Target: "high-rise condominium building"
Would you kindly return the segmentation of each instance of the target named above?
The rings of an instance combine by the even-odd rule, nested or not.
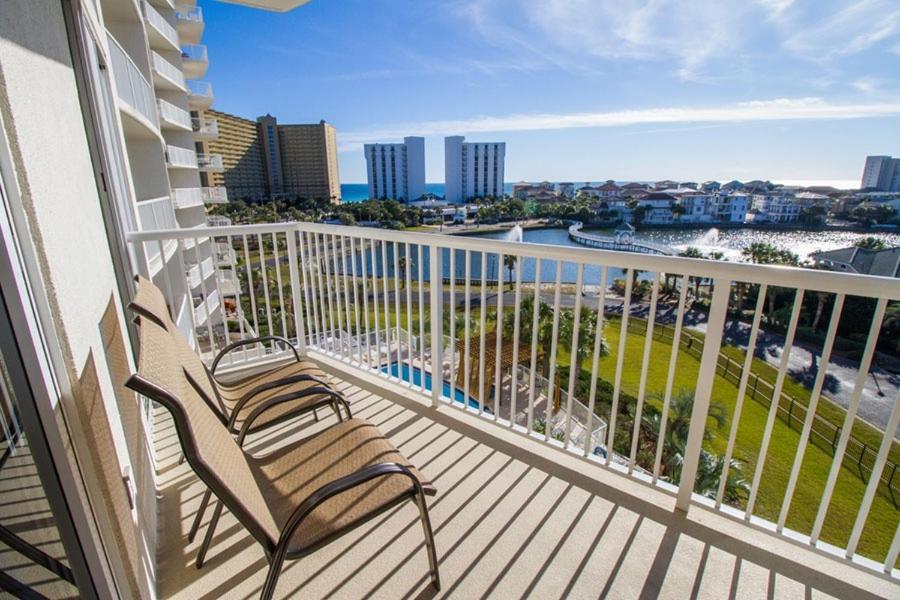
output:
[[[206,146],[210,152],[221,155],[224,169],[221,173],[212,173],[210,178],[213,186],[227,188],[227,196],[232,200],[241,200],[258,202],[266,199],[268,183],[265,170],[261,139],[257,122],[219,111],[209,110],[208,114],[216,119],[218,126],[218,138],[207,142]]]
[[[860,186],[862,190],[867,188],[887,192],[900,192],[900,158],[896,158],[889,156],[867,156]]]
[[[423,137],[405,137],[403,143],[387,144],[365,144],[364,151],[366,157],[369,198],[392,199],[407,202],[419,200],[425,193],[425,154]]]
[[[482,197],[501,197],[504,191],[505,142],[480,143],[466,142],[464,136],[451,136],[445,138],[445,198],[448,202],[461,203],[473,198]]]
[[[261,142],[266,178],[271,195],[284,195],[302,198],[340,202],[340,189],[335,128],[323,120],[316,124],[299,124],[279,125],[273,116],[267,115],[257,119],[259,134]]]

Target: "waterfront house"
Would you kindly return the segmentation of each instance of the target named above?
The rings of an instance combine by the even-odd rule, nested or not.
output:
[[[763,194],[753,194],[751,198],[751,205],[753,212],[753,223],[791,223],[797,221],[800,215],[801,209],[800,204],[796,203],[793,196],[776,193],[767,193]]]
[[[900,277],[900,246],[878,250],[874,250],[852,246],[829,251],[815,252],[809,255],[815,264],[827,269],[836,271],[895,278]]]

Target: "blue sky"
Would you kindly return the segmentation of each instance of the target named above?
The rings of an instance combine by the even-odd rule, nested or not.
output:
[[[209,46],[210,66],[207,78],[215,87],[215,108],[250,118],[269,112],[283,123],[329,121],[338,129],[341,182],[365,182],[363,142],[397,141],[404,135],[426,135],[427,181],[443,181],[443,135],[462,134],[472,141],[507,141],[506,180],[683,179],[858,180],[866,154],[900,154],[900,1],[896,0],[455,0],[314,0],[291,12],[278,14],[210,1],[201,2],[207,23],[203,41]]]

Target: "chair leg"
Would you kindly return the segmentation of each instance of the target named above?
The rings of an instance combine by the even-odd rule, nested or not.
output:
[[[207,552],[211,543],[217,523],[222,511],[223,506],[221,501],[217,500],[212,517],[202,544],[199,550],[196,562],[196,566],[199,570],[203,566]]]
[[[270,562],[269,570],[263,587],[260,596],[260,600],[271,600],[274,594],[278,580],[280,576],[284,560],[285,552],[284,548],[277,548]]]
[[[179,466],[183,464],[186,458],[185,454],[182,451],[182,454],[179,460],[178,464]]]
[[[330,405],[335,414],[339,423],[343,421],[343,417],[341,414],[337,401],[333,401]]]
[[[439,570],[435,542],[427,507],[425,501],[424,494],[420,493],[415,493],[415,501],[418,507],[423,528],[431,573],[431,578],[432,584],[438,592],[441,588],[439,574]]]
[[[314,417],[315,422],[319,422],[319,418],[317,413],[317,409],[313,409]]]
[[[211,491],[207,488],[203,496],[197,513],[188,535],[189,544],[193,542],[199,530],[202,520],[202,518],[208,505],[209,500],[211,496]]]

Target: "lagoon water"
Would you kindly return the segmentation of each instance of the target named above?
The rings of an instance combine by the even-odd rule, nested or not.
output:
[[[809,253],[818,250],[829,250],[848,246],[869,234],[846,232],[761,231],[748,229],[719,231],[714,228],[685,230],[642,230],[637,233],[637,238],[670,245],[679,250],[693,245],[704,252],[721,251],[728,260],[740,261],[742,249],[754,242],[766,242],[798,254],[801,259],[806,259]],[[523,242],[563,246],[582,247],[569,239],[566,228],[553,229],[534,229],[521,232]],[[545,284],[556,282],[556,262],[549,260],[541,260],[540,279]],[[522,282],[534,283],[537,269],[535,259],[525,259],[522,265]],[[472,252],[470,256],[470,276],[474,282],[481,279],[481,252]],[[562,263],[560,282],[571,283],[576,282],[577,266],[573,263]],[[585,269],[584,280],[586,286],[592,287],[600,284],[601,268],[592,266]],[[489,253],[486,262],[486,279],[495,281],[498,275],[499,258]],[[459,249],[454,256],[454,269],[457,279],[465,278],[465,253]],[[477,235],[490,239],[508,239],[519,236],[521,231],[496,231]],[[413,279],[418,279],[418,247],[412,244],[410,266]],[[387,273],[393,277],[393,244],[387,244]],[[877,234],[891,244],[900,245],[900,234]],[[443,277],[449,277],[449,250],[443,252]],[[375,271],[381,277],[383,260],[380,250],[376,252]],[[614,279],[623,277],[622,269],[609,269],[607,284]],[[428,249],[423,253],[424,279],[429,280]],[[372,254],[367,252],[367,273],[372,273]],[[500,276],[508,280],[509,274],[505,268],[500,268]],[[406,253],[402,244],[399,249],[400,257]],[[600,234],[612,234],[610,231],[596,230]]]

